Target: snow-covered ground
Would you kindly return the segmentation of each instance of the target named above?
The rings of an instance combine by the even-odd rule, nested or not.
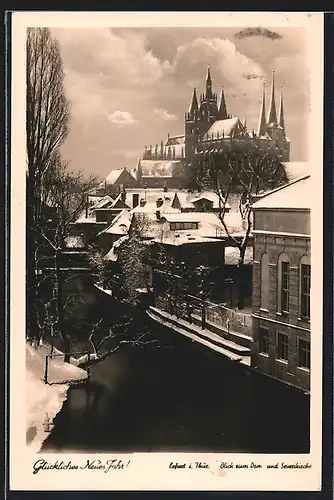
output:
[[[53,358],[50,362],[49,378],[51,385],[44,382],[45,358],[50,351],[49,347],[45,345],[41,345],[36,348],[26,344],[26,432],[27,444],[32,451],[38,452],[41,448],[43,443],[47,438],[52,427],[53,418],[59,413],[67,396],[67,392],[70,385],[71,381],[77,381],[87,379],[87,372],[69,363],[64,363],[62,357]],[[52,382],[58,382],[53,385]]]

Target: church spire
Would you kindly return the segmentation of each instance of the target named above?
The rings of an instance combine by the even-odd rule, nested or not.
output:
[[[272,85],[271,100],[268,118],[268,124],[271,123],[277,123],[277,117],[275,101],[275,73],[273,69],[272,74]]]
[[[257,133],[258,136],[262,136],[265,135],[266,131],[266,112],[265,99],[266,95],[265,94],[265,82],[263,82],[263,90],[262,103],[259,121]]]
[[[283,89],[281,84],[281,86],[280,104],[279,115],[279,125],[283,128],[284,136],[285,134],[285,126],[284,115],[283,98]]]
[[[189,109],[189,113],[192,114],[197,112],[198,110],[198,103],[196,91],[196,87],[194,87],[193,92],[193,93]]]
[[[210,70],[210,66],[208,66],[206,81],[206,99],[213,99],[212,87],[212,83]]]
[[[224,94],[224,90],[222,87],[221,94],[219,108],[219,119],[224,120],[228,118],[226,103]]]

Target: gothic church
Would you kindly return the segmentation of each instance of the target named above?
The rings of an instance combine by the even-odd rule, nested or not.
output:
[[[248,131],[246,121],[228,112],[223,88],[218,103],[218,95],[213,91],[210,67],[208,68],[205,86],[205,92],[201,93],[198,100],[196,88],[194,88],[188,112],[185,113],[185,133],[181,135],[168,136],[165,141],[161,141],[160,146],[145,148],[143,157],[138,160],[137,168],[132,172],[141,186],[152,187],[162,187],[163,185],[171,187],[179,187],[183,185],[183,167],[201,157],[205,153],[232,149],[238,147],[255,145],[263,150],[273,150],[282,155],[282,160],[287,163],[290,159],[290,142],[286,135],[284,116],[283,93],[281,88],[279,111],[277,116],[275,93],[275,75],[273,70],[270,104],[268,116],[266,116],[266,93],[265,84],[263,84],[262,106],[260,112],[259,122],[257,130]]]

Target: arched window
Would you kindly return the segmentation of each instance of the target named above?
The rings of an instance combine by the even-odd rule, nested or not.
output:
[[[278,264],[277,273],[278,271],[277,281],[278,285],[277,290],[277,298],[278,312],[282,314],[289,314],[289,296],[290,274],[290,261],[289,256],[285,253],[281,253],[278,260]]]
[[[261,261],[261,309],[263,309],[268,310],[269,304],[269,261],[268,256],[265,252],[262,256]]]
[[[310,301],[311,279],[311,271],[310,256],[303,256],[300,261],[299,272],[300,281],[299,279],[299,308],[300,312],[299,313],[301,318],[308,320],[310,319]]]

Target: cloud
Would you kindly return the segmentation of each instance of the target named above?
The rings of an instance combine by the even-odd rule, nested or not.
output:
[[[133,125],[137,123],[137,122],[129,112],[117,110],[118,111],[115,111],[107,117],[109,121],[115,124],[123,126],[126,125]]]
[[[160,109],[154,109],[153,114],[156,117],[161,120],[166,120],[168,121],[177,119],[177,116],[168,112],[166,109],[162,109],[158,108]]]
[[[72,163],[74,168],[81,168],[89,172],[95,164],[99,174],[107,173],[112,168],[118,168],[126,162],[130,166],[136,163],[138,155],[142,154],[145,144],[154,144],[167,137],[168,132],[179,134],[184,130],[183,112],[187,110],[191,99],[192,87],[196,86],[199,94],[204,91],[207,65],[210,65],[214,91],[219,95],[223,85],[229,112],[242,117],[246,115],[249,129],[256,127],[261,104],[262,86],[260,81],[264,78],[270,86],[272,69],[275,69],[277,91],[282,83],[284,92],[287,132],[291,142],[293,158],[298,158],[303,151],[303,134],[307,123],[308,85],[309,74],[303,32],[296,28],[276,29],[283,37],[272,40],[259,36],[239,38],[234,35],[241,29],[191,29],[181,28],[177,30],[144,28],[140,29],[61,29],[53,30],[60,43],[65,73],[65,90],[72,104],[71,132],[65,146],[66,156]],[[135,127],[136,133],[129,136],[129,129],[139,122],[141,127]],[[87,150],[77,146],[83,143],[87,145]]]
[[[202,86],[205,78],[206,66],[210,65],[212,72],[212,76],[215,86],[228,88],[232,88],[236,91],[240,88],[244,88],[243,74],[247,73],[259,76],[263,75],[265,72],[260,64],[238,51],[235,44],[230,40],[216,37],[214,38],[197,38],[188,43],[182,45],[178,48],[173,67],[173,72],[179,80],[188,81],[189,85],[198,84]],[[249,83],[247,89],[258,88],[258,83],[253,84]],[[191,81],[188,76],[192,74],[194,78]]]

